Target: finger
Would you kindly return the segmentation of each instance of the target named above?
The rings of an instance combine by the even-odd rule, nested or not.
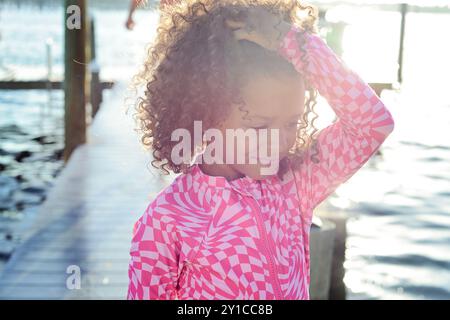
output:
[[[231,20],[226,20],[226,24],[230,27],[234,29],[242,28],[245,27],[246,24],[244,22]]]
[[[244,40],[244,39],[248,40],[248,32],[244,31],[246,30],[240,29],[235,31],[233,32],[235,33],[233,33],[236,40]]]
[[[256,40],[254,36],[247,31],[243,29],[239,29],[235,31],[234,32],[234,36],[236,40],[246,40],[256,42],[255,40]]]

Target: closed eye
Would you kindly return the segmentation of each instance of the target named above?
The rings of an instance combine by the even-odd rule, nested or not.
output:
[[[288,125],[289,128],[294,128],[298,126],[299,122],[300,121],[296,121],[294,122],[290,122]]]
[[[250,128],[255,129],[257,130],[260,129],[268,129],[268,126],[266,125],[262,125],[264,126],[252,127]]]

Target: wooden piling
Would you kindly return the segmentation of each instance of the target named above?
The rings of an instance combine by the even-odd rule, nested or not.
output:
[[[65,79],[64,83],[65,101],[65,145],[63,158],[66,163],[76,147],[86,142],[86,105],[88,89],[88,79],[87,68],[88,56],[86,43],[88,39],[87,10],[86,0],[65,0],[64,12],[65,46]],[[81,28],[69,28],[67,23],[68,19],[73,13],[66,10],[71,6],[76,6],[80,9]]]
[[[346,247],[347,230],[346,225],[348,217],[345,213],[334,210],[329,210],[325,201],[320,206],[316,208],[315,216],[322,218],[333,223],[335,227],[335,236],[333,248],[333,256],[331,265],[331,269],[329,290],[328,299],[333,300],[345,300],[347,295],[346,288],[344,281],[345,273],[345,267],[344,267]]]
[[[90,19],[90,61],[91,59],[90,66],[91,79],[90,94],[90,100],[92,108],[92,117],[95,117],[100,107],[102,100],[102,91],[100,79],[100,70],[99,66],[97,62],[96,51],[95,21],[95,20],[92,16]]]
[[[310,237],[310,296],[311,300],[325,300],[329,299],[329,293],[332,280],[331,278],[333,265],[333,255],[335,236],[335,226],[331,221],[317,217],[315,217],[311,228]]]

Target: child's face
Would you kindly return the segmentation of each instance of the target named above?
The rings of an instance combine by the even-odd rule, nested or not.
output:
[[[287,156],[289,150],[293,147],[296,140],[297,125],[304,111],[305,93],[305,87],[303,79],[300,75],[295,76],[289,75],[274,78],[264,77],[259,77],[251,81],[242,90],[243,98],[246,104],[243,108],[248,114],[235,105],[233,105],[231,114],[221,125],[220,129],[223,134],[225,147],[234,148],[234,160],[232,165],[226,159],[227,149],[223,150],[225,166],[229,166],[225,172],[231,171],[248,176],[254,179],[262,179],[277,173],[279,161]],[[248,138],[245,139],[245,148],[239,148],[237,139],[231,138],[227,139],[226,129],[245,129],[254,128],[258,140],[250,142]],[[245,154],[245,164],[237,163],[237,154]],[[250,164],[250,157],[257,155],[256,164]],[[266,141],[261,138],[264,134]],[[271,172],[275,166],[275,172]]]

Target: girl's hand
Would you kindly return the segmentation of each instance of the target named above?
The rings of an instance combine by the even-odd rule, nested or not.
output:
[[[256,7],[249,9],[247,16],[244,21],[226,20],[226,24],[234,31],[235,38],[238,40],[247,40],[255,43],[271,51],[277,51],[281,42],[292,26],[287,22],[283,20],[281,16],[273,13],[263,8]]]
[[[133,30],[133,29],[135,25],[135,23],[132,17],[130,16],[127,20],[125,24],[126,28],[129,30]]]

